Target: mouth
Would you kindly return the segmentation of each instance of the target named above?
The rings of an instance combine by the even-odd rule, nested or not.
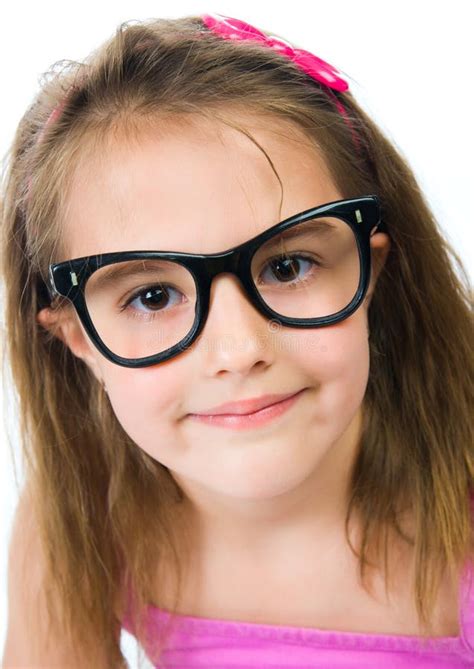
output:
[[[190,414],[188,416],[191,420],[217,427],[222,427],[239,430],[257,428],[265,425],[285,414],[295,405],[306,390],[306,388],[291,395],[286,395],[278,401],[274,401],[269,404],[267,400],[259,400],[267,402],[264,406],[248,413],[239,412],[241,413]],[[221,409],[229,405],[221,405]],[[239,409],[243,408],[240,404]]]
[[[213,416],[226,414],[227,415],[236,415],[251,414],[270,406],[285,400],[297,394],[297,392],[282,394],[268,394],[253,398],[224,403],[205,411],[196,412],[195,415],[202,415]]]

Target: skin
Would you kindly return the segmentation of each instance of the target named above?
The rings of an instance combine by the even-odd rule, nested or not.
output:
[[[58,335],[106,386],[116,416],[136,445],[166,466],[182,488],[205,545],[212,546],[213,556],[239,555],[249,563],[263,560],[275,577],[291,562],[297,570],[317,546],[326,545],[327,560],[341,532],[347,501],[348,476],[359,445],[363,402],[369,371],[367,312],[376,279],[389,251],[389,236],[378,232],[371,237],[373,268],[368,295],[357,311],[339,324],[323,328],[270,330],[267,319],[253,308],[235,276],[221,274],[212,284],[209,316],[199,343],[167,363],[140,369],[124,368],[107,361],[90,342],[73,311],[59,316],[44,308],[37,319],[44,328],[59,327]],[[247,137],[223,124],[201,121],[177,128],[162,126],[161,132],[147,133],[133,146],[118,142],[93,160],[79,166],[72,183],[64,229],[65,259],[110,251],[153,249],[206,253],[220,252],[249,239],[277,222],[306,209],[342,198],[316,149],[302,145],[300,132],[280,121],[273,125],[253,117],[246,124],[270,156],[283,183],[283,199],[280,211],[280,186],[265,157]],[[205,410],[223,402],[249,398],[268,393],[288,393],[306,389],[290,412],[262,428],[237,432],[193,422],[186,414]]]

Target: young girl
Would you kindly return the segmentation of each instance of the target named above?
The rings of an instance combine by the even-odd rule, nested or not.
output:
[[[4,666],[127,667],[120,649],[120,628],[133,632],[156,667],[474,667],[474,587],[472,403],[473,367],[469,281],[459,258],[443,237],[408,165],[351,96],[345,78],[318,57],[232,17],[205,15],[124,25],[83,63],[70,62],[46,84],[19,124],[4,187],[2,221],[8,355],[19,399],[27,481],[19,505],[10,546],[9,621]]]

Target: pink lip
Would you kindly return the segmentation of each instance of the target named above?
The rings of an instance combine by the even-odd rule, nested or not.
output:
[[[206,411],[197,413],[192,415],[204,415],[211,416],[227,414],[236,414],[240,415],[253,413],[263,408],[284,400],[295,395],[295,393],[289,393],[287,394],[269,394],[258,397],[236,402],[230,402],[219,405]]]
[[[264,400],[267,404],[255,411],[250,413],[230,413],[208,414],[188,414],[191,419],[211,425],[230,428],[239,430],[258,427],[267,423],[286,412],[298,399],[305,389],[295,394],[281,396],[282,400],[268,404],[268,399],[269,395],[259,399],[261,405]],[[245,403],[233,403],[233,406],[241,409]],[[232,406],[232,403],[222,405],[219,408]],[[247,402],[256,401],[251,400]]]

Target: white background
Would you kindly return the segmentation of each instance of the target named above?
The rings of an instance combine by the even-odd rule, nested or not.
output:
[[[207,3],[178,0],[171,2],[118,0],[109,4],[84,0],[78,3],[44,1],[40,2],[3,2],[0,12],[0,72],[2,89],[0,111],[0,155],[4,166],[16,126],[39,87],[39,78],[54,62],[64,59],[81,60],[114,32],[115,28],[123,21],[214,12],[236,17],[280,35],[297,46],[312,51],[344,72],[354,95],[401,150],[411,165],[446,235],[465,262],[471,278],[474,274],[473,217],[469,199],[474,189],[472,162],[474,156],[472,70],[474,59],[471,30],[471,3],[466,0],[428,1],[339,0],[335,2],[310,2],[270,3],[245,0]],[[12,515],[17,499],[17,491],[5,428],[7,415],[13,450],[18,451],[15,414],[7,407],[0,429],[0,489],[2,493],[2,510],[0,530],[0,652],[3,647],[7,623],[6,566]],[[135,666],[131,638],[124,634],[124,646],[131,668]]]

